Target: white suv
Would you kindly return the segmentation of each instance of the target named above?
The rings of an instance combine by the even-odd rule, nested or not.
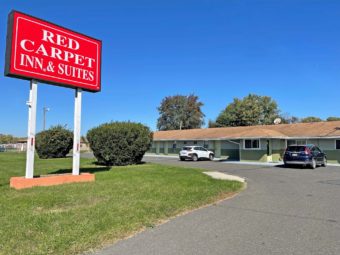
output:
[[[214,158],[214,154],[213,152],[208,150],[203,147],[199,146],[187,146],[183,147],[179,154],[179,157],[181,161],[183,161],[187,159],[192,159],[193,161],[197,161],[202,158],[213,160]]]

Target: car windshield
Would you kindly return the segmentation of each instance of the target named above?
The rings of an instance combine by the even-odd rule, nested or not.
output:
[[[189,151],[192,150],[192,147],[183,147],[182,151],[183,150]]]
[[[305,150],[305,146],[289,146],[287,149],[287,151],[294,152],[301,152]]]

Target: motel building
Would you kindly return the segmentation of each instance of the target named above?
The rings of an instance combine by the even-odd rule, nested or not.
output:
[[[238,127],[213,128],[184,130],[162,131],[158,131],[154,133],[154,138],[152,146],[149,153],[161,155],[174,155],[178,154],[182,147],[186,146],[195,145],[202,146],[209,150],[214,151],[215,157],[233,161],[274,162],[282,161],[283,154],[287,146],[295,144],[299,145],[312,144],[317,146],[325,152],[329,163],[340,163],[340,121],[334,121],[332,122],[322,122],[289,124],[269,125]]]

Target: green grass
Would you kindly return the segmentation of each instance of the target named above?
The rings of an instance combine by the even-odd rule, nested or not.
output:
[[[150,164],[108,168],[95,165],[91,159],[81,159],[82,172],[92,172],[96,174],[96,181],[92,183],[71,184],[49,187],[38,187],[18,191],[9,188],[9,177],[14,176],[23,176],[25,167],[25,154],[19,153],[0,153],[0,254],[78,254],[93,248],[97,248],[128,236],[142,229],[154,226],[163,220],[183,212],[215,201],[237,191],[243,186],[239,183],[214,180],[202,174],[202,170]],[[71,172],[72,158],[63,159],[36,160],[35,169],[35,174]]]

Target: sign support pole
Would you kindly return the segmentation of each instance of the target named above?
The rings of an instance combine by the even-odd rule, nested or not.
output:
[[[36,80],[31,80],[30,87],[29,102],[28,100],[27,104],[29,108],[28,115],[28,131],[27,146],[26,167],[26,171],[25,178],[33,178],[34,174],[34,166],[35,144],[36,122],[37,99],[37,88],[38,84]]]
[[[79,175],[80,161],[80,145],[81,125],[81,116],[82,96],[82,89],[76,89],[75,94],[75,100],[74,121],[74,131],[73,152],[73,165],[72,174],[75,175]]]

